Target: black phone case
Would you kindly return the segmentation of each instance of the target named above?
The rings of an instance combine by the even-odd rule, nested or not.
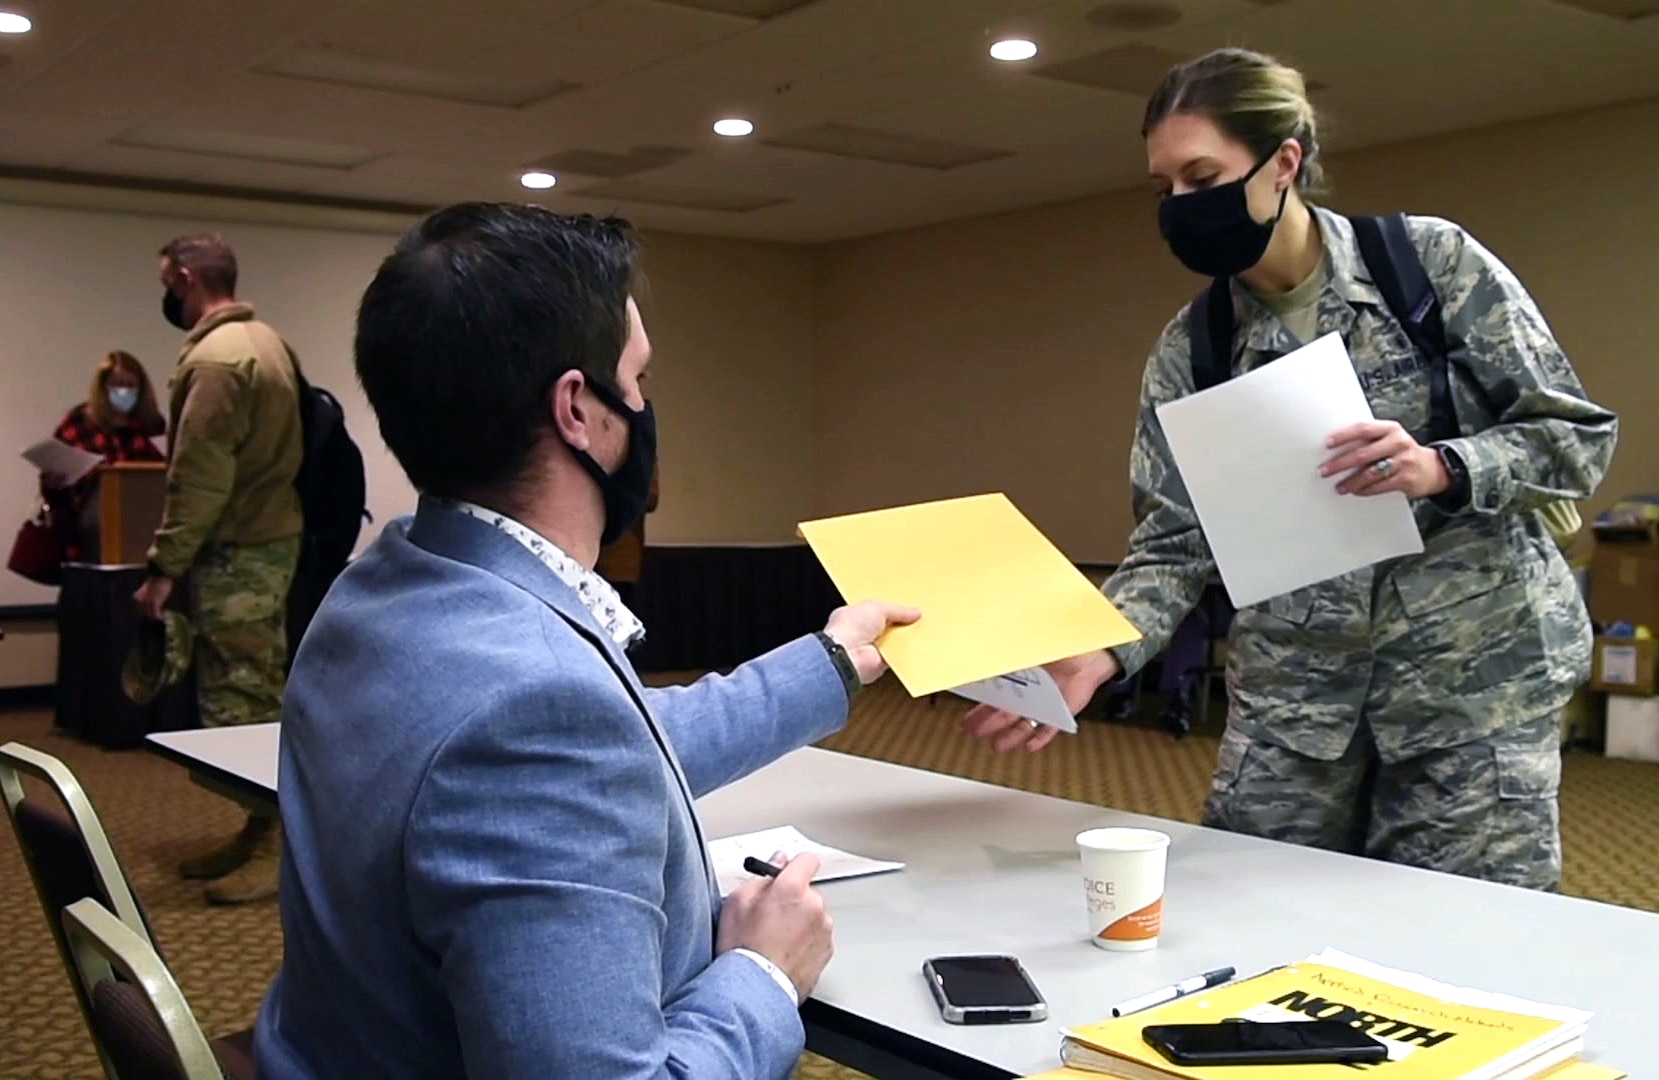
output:
[[[1211,1054],[1183,1054],[1172,1045],[1166,1033],[1177,1032],[1187,1028],[1207,1025],[1150,1025],[1142,1030],[1142,1039],[1171,1062],[1181,1065],[1248,1065],[1355,1064],[1379,1063],[1387,1060],[1387,1049],[1379,1042],[1373,1047],[1325,1048],[1310,1050],[1280,1050],[1242,1051]]]

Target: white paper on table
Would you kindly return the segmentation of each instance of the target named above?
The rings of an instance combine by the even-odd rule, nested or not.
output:
[[[1059,688],[1047,671],[1041,668],[1031,668],[957,687],[953,692],[976,702],[993,706],[1071,733],[1078,731],[1075,716],[1067,705]]]
[[[1340,477],[1321,478],[1318,469],[1332,455],[1324,440],[1342,427],[1374,418],[1339,334],[1332,333],[1250,372],[1158,408],[1158,417],[1234,607],[1241,608],[1396,557],[1423,551],[1422,539],[1404,493],[1368,497],[1337,494]]]
[[[62,475],[70,485],[78,482],[96,468],[104,463],[103,455],[86,451],[70,445],[55,438],[47,438],[22,450],[22,457],[43,473],[56,473]]]
[[[804,853],[816,854],[822,865],[813,880],[819,882],[882,873],[902,869],[905,863],[870,859],[817,843],[792,826],[782,826],[756,832],[732,836],[710,841],[708,847],[721,895],[726,896],[739,885],[755,877],[742,868],[744,860],[748,855],[767,862],[778,851],[791,858]]]

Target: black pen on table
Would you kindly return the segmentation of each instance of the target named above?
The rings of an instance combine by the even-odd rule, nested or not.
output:
[[[1117,1018],[1147,1009],[1184,996],[1222,984],[1233,978],[1236,973],[1234,966],[1227,966],[1182,981],[1176,984],[1158,989],[1118,1005],[1111,1010],[1112,1017]]]
[[[775,878],[782,872],[782,868],[752,856],[747,856],[743,863],[743,867],[746,872],[756,875]]]

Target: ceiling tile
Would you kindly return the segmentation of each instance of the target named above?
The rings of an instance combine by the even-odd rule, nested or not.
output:
[[[809,5],[816,0],[656,0],[661,3],[714,13],[731,15],[754,19],[768,19]]]
[[[324,45],[300,44],[253,67],[254,73],[470,104],[512,108],[522,108],[577,88],[577,83],[544,74],[515,80],[485,71],[464,72],[424,68],[373,57],[358,55]]]
[[[1659,15],[1659,0],[1554,0],[1558,4],[1621,20],[1636,20]]]
[[[1170,67],[1183,61],[1186,57],[1152,45],[1131,43],[1113,47],[1037,69],[1033,73],[1036,77],[1061,81],[1144,98],[1151,94]]]
[[[948,170],[1007,156],[1009,152],[999,149],[960,144],[831,122],[762,139],[766,145],[830,155],[938,170]]]
[[[114,145],[185,152],[217,157],[335,169],[349,169],[365,164],[379,155],[367,147],[242,133],[162,126],[146,126],[125,132],[110,140]]]
[[[573,197],[625,203],[642,203],[652,205],[733,213],[744,213],[788,203],[789,199],[738,192],[690,188],[639,180],[618,180],[590,186],[569,193]]]
[[[550,172],[556,175],[568,173],[577,175],[613,179],[632,176],[645,171],[657,169],[681,160],[693,152],[682,147],[662,146],[638,146],[624,152],[609,152],[601,150],[574,148],[563,150],[531,162],[526,163],[526,167]]]

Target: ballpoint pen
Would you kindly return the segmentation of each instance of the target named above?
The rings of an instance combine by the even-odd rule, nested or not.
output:
[[[1138,1012],[1193,993],[1219,985],[1233,978],[1236,972],[1234,967],[1228,966],[1181,981],[1176,984],[1158,989],[1118,1005],[1111,1010],[1111,1015],[1115,1018]]]

